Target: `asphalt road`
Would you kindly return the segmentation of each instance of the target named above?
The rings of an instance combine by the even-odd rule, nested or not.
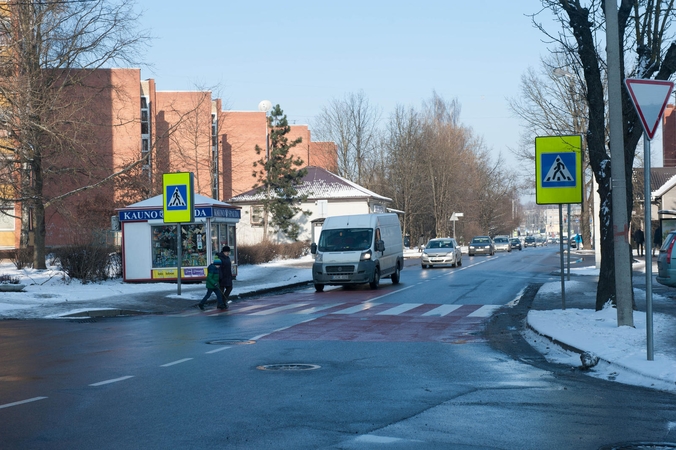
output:
[[[191,310],[172,315],[65,321],[0,321],[0,448],[43,449],[118,449],[122,448],[343,449],[397,448],[408,449],[597,449],[608,444],[631,441],[676,441],[671,429],[676,422],[676,398],[671,394],[594,379],[571,368],[548,363],[524,341],[518,331],[539,283],[557,279],[558,258],[553,247],[489,256],[465,257],[461,268],[421,269],[414,259],[404,271],[399,286],[383,280],[379,290],[331,288],[320,294],[311,289],[235,302],[227,312]]]

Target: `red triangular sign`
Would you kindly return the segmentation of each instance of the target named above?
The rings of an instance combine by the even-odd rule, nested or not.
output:
[[[649,139],[653,139],[661,118],[663,114],[669,98],[674,87],[674,83],[670,81],[655,80],[649,79],[625,79],[625,83],[630,94],[630,96],[641,120],[644,129]]]

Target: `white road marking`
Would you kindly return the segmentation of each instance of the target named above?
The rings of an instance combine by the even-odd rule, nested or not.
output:
[[[494,311],[499,308],[500,308],[500,305],[484,305],[475,311],[467,315],[467,317],[487,317],[491,316]]]
[[[217,349],[205,352],[205,354],[211,354],[215,353],[231,348],[230,346],[223,346],[225,347],[217,348]]]
[[[268,315],[287,310],[305,306],[308,304],[306,303],[296,303],[288,305],[287,305],[269,309],[269,310],[254,312],[249,315]]]
[[[185,362],[192,360],[194,358],[186,358],[162,365],[159,367],[167,367],[171,366]]]
[[[0,409],[16,406],[28,403],[45,399],[49,398],[47,397],[36,397],[24,400],[6,404],[0,405]]]
[[[437,316],[442,317],[449,314],[463,305],[442,305],[421,315],[424,316]]]
[[[262,304],[257,304],[259,305],[254,305],[246,307],[240,308],[238,308],[238,312],[242,311],[243,312],[249,311],[254,309],[258,309],[266,306],[268,305]]]
[[[331,304],[320,306],[310,308],[299,311],[295,314],[310,314],[318,312],[327,309],[344,304],[342,303],[333,303],[335,304]]]
[[[341,310],[337,311],[331,314],[352,314],[369,309],[375,306],[379,305],[379,303],[366,302],[358,305]]]
[[[108,380],[96,383],[90,384],[89,386],[95,387],[104,385],[121,381],[134,377],[132,376],[124,376],[122,377]]]
[[[405,303],[381,312],[377,313],[377,315],[398,315],[422,305],[423,304],[417,303]]]

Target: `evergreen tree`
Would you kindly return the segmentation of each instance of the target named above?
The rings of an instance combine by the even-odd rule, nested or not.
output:
[[[263,201],[264,239],[268,240],[268,227],[272,226],[276,231],[281,231],[292,240],[296,240],[300,233],[300,225],[292,220],[295,215],[300,212],[306,215],[312,214],[308,211],[302,211],[299,205],[307,199],[307,195],[300,195],[297,188],[301,183],[303,178],[307,173],[307,168],[300,168],[303,164],[303,160],[288,154],[290,149],[303,141],[301,137],[289,142],[287,135],[290,131],[290,127],[280,105],[276,105],[272,110],[267,118],[269,133],[269,151],[256,145],[255,150],[258,155],[262,155],[261,159],[253,164],[254,168],[253,176],[257,178],[256,188],[261,188],[264,197]]]

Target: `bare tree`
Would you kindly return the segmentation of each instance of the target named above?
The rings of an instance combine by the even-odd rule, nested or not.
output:
[[[92,112],[97,110],[97,93],[112,88],[93,74],[94,70],[120,64],[136,64],[137,49],[149,39],[143,31],[137,31],[137,18],[130,0],[95,0],[86,2],[7,2],[1,11],[0,32],[3,47],[0,59],[0,97],[2,101],[2,118],[0,131],[4,137],[2,149],[4,156],[0,170],[1,184],[14,186],[10,194],[1,199],[3,203],[20,203],[25,227],[30,210],[34,223],[34,268],[45,269],[45,209],[56,205],[68,195],[75,195],[112,178],[124,168],[103,167],[88,143],[102,122],[98,122]],[[59,187],[68,189],[57,196],[45,190],[46,182],[59,179]]]
[[[328,106],[324,107],[316,121],[313,131],[321,140],[334,142],[336,146],[338,167],[338,174],[359,184],[363,184],[368,182],[369,173],[366,169],[378,143],[378,128],[381,114],[379,108],[371,105],[364,92],[347,94],[342,100],[333,99]]]
[[[604,33],[605,14],[603,0],[541,0],[543,6],[554,14],[562,28],[557,32],[548,32],[540,23],[534,23],[576,61],[586,87],[585,96],[589,113],[586,140],[590,163],[597,183],[600,200],[601,246],[602,259],[595,307],[600,310],[607,301],[616,301],[614,259],[614,240],[617,232],[626,233],[626,229],[615,231],[612,223],[611,178],[613,164],[624,164],[626,175],[624,182],[627,187],[625,204],[630,218],[633,196],[631,179],[635,148],[643,132],[626,90],[622,89],[623,95],[624,161],[611,161],[606,126],[605,54],[601,52],[598,42],[605,42]],[[621,0],[618,12],[621,76],[667,80],[676,70],[676,45],[668,32],[674,13],[674,0],[639,1]]]

